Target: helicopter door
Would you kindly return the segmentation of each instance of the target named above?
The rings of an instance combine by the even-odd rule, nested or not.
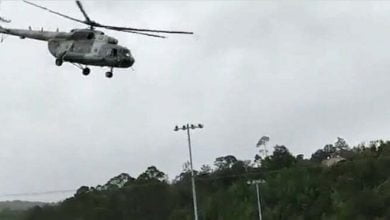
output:
[[[84,54],[90,53],[92,49],[94,41],[90,40],[75,40],[70,50],[72,52]]]

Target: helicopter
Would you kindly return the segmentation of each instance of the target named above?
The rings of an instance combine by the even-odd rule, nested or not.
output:
[[[105,74],[107,78],[112,78],[114,68],[129,68],[133,66],[135,60],[129,49],[118,44],[118,39],[107,35],[103,32],[95,29],[98,28],[129,33],[158,38],[167,38],[162,34],[193,34],[193,32],[145,29],[126,27],[121,27],[101,24],[91,20],[80,1],[76,0],[77,5],[86,20],[80,20],[52,10],[29,1],[25,0],[23,1],[28,4],[44,10],[70,20],[87,25],[90,28],[78,29],[74,29],[69,32],[51,31],[38,30],[26,29],[11,29],[0,26],[0,33],[8,35],[18,36],[22,39],[28,38],[48,42],[48,47],[49,51],[55,58],[55,64],[60,67],[65,62],[70,63],[82,70],[82,74],[86,76],[90,74],[91,70],[88,66],[110,67],[109,71]]]

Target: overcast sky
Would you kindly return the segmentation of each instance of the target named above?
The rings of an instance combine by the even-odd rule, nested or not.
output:
[[[286,145],[294,155],[302,153],[308,158],[315,150],[335,141],[338,136],[343,137],[352,145],[365,141],[390,138],[390,13],[390,2],[382,1],[371,2],[319,1],[315,2],[227,1],[106,1],[82,1],[90,17],[102,23],[114,25],[194,31],[195,36],[172,36],[165,40],[109,31],[105,33],[118,38],[120,44],[130,48],[136,60],[133,70],[116,70],[112,79],[105,79],[106,68],[93,68],[90,76],[86,77],[72,65],[57,67],[44,42],[7,37],[0,47],[0,124],[0,195],[18,193],[76,189],[82,185],[93,186],[105,183],[109,178],[124,172],[136,177],[150,165],[155,165],[172,179],[182,170],[182,165],[189,159],[185,132],[175,133],[172,127],[188,122],[205,124],[205,129],[193,131],[193,152],[195,167],[199,168],[203,164],[212,164],[216,157],[231,154],[241,159],[252,159],[256,153],[255,145],[262,135],[271,136],[271,145],[280,144]],[[56,16],[18,1],[2,1],[1,15],[13,20],[7,27],[26,28],[30,25],[35,28],[68,30],[83,26]],[[78,18],[83,18],[73,1],[39,1],[38,3]],[[0,200],[11,199],[57,201],[73,193],[37,196],[2,196]]]

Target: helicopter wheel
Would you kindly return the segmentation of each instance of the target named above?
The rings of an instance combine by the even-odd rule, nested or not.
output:
[[[82,70],[82,74],[86,76],[90,74],[90,69],[87,67]]]
[[[56,59],[55,64],[58,66],[62,66],[63,62],[63,60],[61,59]]]
[[[107,78],[112,78],[113,77],[113,73],[111,72],[106,72],[106,74],[105,74]]]

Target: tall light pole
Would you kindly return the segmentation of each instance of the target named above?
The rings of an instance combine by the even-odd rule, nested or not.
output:
[[[259,220],[262,220],[262,212],[260,199],[259,184],[266,182],[263,180],[251,180],[253,181],[248,181],[247,184],[252,185],[256,185],[257,197],[258,210],[259,216]]]
[[[192,152],[191,145],[190,129],[195,129],[199,128],[200,129],[204,127],[202,124],[195,125],[191,124],[186,124],[181,127],[177,126],[175,126],[174,131],[186,130],[187,132],[188,142],[190,161],[191,174],[192,188],[193,199],[194,215],[194,219],[197,220],[198,220],[198,215],[197,200],[195,182],[195,178],[193,168]]]

